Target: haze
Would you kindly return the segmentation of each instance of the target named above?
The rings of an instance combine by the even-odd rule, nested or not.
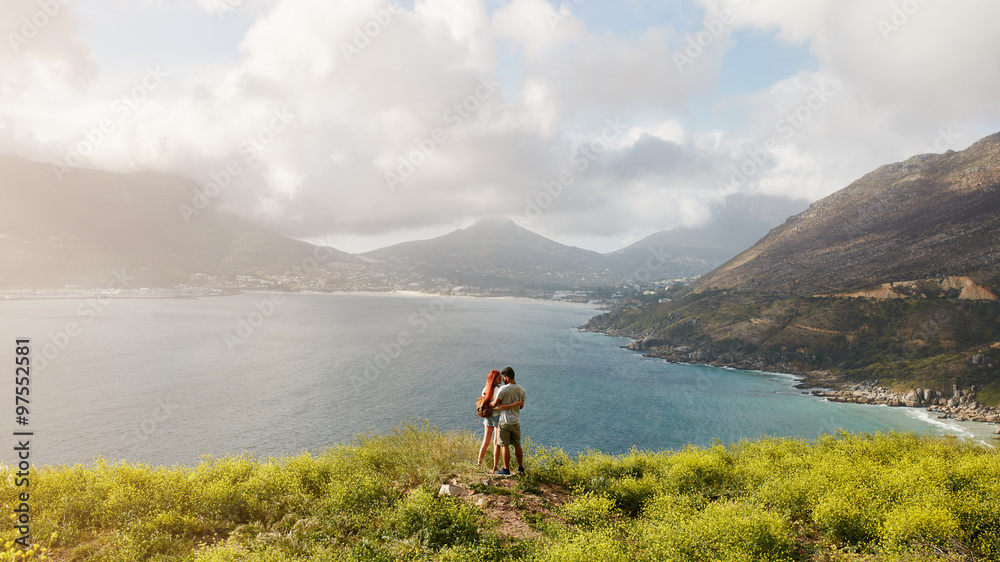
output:
[[[667,2],[420,0],[414,2],[265,0],[130,1],[122,0],[41,0],[0,4],[0,30],[7,43],[0,50],[0,153],[50,164],[57,179],[82,167],[119,172],[157,171],[189,177],[198,184],[226,183],[212,203],[282,234],[356,253],[411,239],[440,235],[484,218],[504,217],[557,241],[601,252],[613,251],[656,231],[705,225],[723,212],[727,196],[737,193],[813,201],[843,187],[872,168],[919,153],[958,150],[999,129],[999,3],[978,1],[794,0],[707,0]]]

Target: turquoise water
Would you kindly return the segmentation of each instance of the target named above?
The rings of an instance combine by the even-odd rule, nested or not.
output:
[[[489,369],[513,366],[528,396],[522,416],[522,433],[536,443],[560,446],[572,454],[590,448],[616,454],[634,448],[659,450],[774,435],[812,437],[839,429],[869,432],[890,429],[969,435],[970,426],[928,419],[921,410],[834,404],[803,395],[788,376],[667,363],[619,348],[626,340],[575,330],[597,312],[590,307],[541,302],[384,295],[245,295],[201,299],[120,299],[95,307],[83,300],[0,301],[0,357],[11,366],[16,337],[32,337],[34,364],[31,392],[32,459],[39,465],[90,461],[96,456],[165,465],[197,462],[200,456],[251,453],[266,456],[321,449],[368,430],[385,430],[405,420],[424,419],[441,428],[481,431],[473,406]],[[8,433],[25,428],[14,425],[13,388],[3,410]],[[11,447],[1,447],[0,461],[12,463]]]

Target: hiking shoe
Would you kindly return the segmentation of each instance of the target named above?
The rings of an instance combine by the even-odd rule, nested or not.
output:
[[[517,474],[520,475],[525,475],[526,473],[526,472],[523,466],[522,467],[518,467]]]
[[[498,470],[495,474],[499,476],[510,476],[511,472],[507,469],[500,469],[502,470]]]

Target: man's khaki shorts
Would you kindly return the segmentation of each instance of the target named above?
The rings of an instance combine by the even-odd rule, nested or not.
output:
[[[519,423],[510,425],[500,424],[500,443],[505,446],[513,446],[518,447],[521,445],[520,441],[521,435]]]

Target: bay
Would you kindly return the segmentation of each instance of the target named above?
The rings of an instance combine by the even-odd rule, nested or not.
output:
[[[32,458],[35,465],[89,462],[98,457],[159,465],[194,464],[203,455],[238,455],[246,452],[262,457],[320,450],[367,431],[384,431],[411,420],[443,428],[483,432],[474,414],[474,402],[490,369],[512,366],[528,396],[522,416],[522,433],[536,444],[559,446],[572,455],[590,449],[618,454],[633,448],[657,450],[775,436],[814,437],[840,429],[856,432],[897,430],[982,437],[989,428],[930,419],[921,410],[835,404],[801,394],[791,376],[667,363],[620,348],[627,340],[576,330],[598,311],[591,307],[550,302],[391,295],[246,294],[202,299],[116,299],[102,303],[72,300],[0,301],[0,357],[13,366],[15,338],[31,337],[33,363],[29,427],[32,432]],[[25,428],[14,423],[12,384],[3,413],[8,434]],[[0,462],[14,463],[12,447],[3,447]]]

